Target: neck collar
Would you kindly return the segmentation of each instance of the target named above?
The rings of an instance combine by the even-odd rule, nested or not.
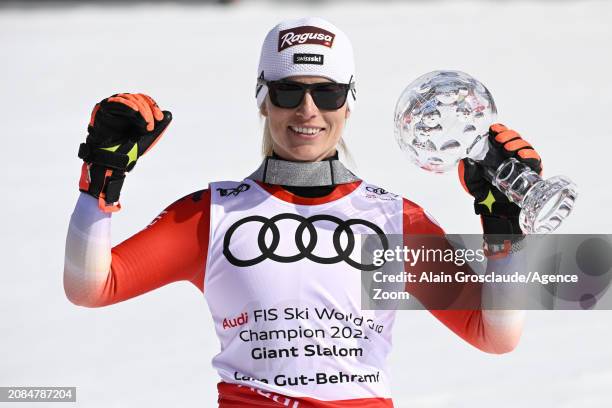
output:
[[[256,181],[276,185],[304,187],[326,186],[351,183],[360,180],[341,163],[336,156],[330,158],[322,161],[314,162],[297,162],[284,160],[277,157],[270,156],[265,158],[257,170],[246,178]]]

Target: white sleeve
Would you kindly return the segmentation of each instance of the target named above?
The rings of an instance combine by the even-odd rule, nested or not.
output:
[[[525,310],[487,310],[487,305],[508,305],[513,306],[521,304],[520,297],[526,294],[520,283],[515,284],[507,283],[496,284],[494,283],[485,283],[483,286],[483,312],[482,316],[487,336],[497,344],[505,345],[505,348],[512,350],[518,343],[522,333],[525,316]],[[503,258],[497,259],[489,258],[487,264],[487,275],[494,271],[498,274],[509,274],[517,271],[522,272],[526,265],[526,256],[525,251],[518,251]]]
[[[81,192],[70,220],[66,242],[64,272],[64,289],[69,300],[76,305],[91,306],[103,290],[109,276],[111,261],[111,213],[105,213],[99,209],[97,200],[93,197]]]

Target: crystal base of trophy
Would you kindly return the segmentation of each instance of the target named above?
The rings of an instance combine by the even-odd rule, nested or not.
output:
[[[529,234],[553,232],[571,213],[578,195],[576,185],[565,176],[557,176],[544,180],[526,165],[513,158],[507,159],[495,170],[481,163],[490,148],[487,136],[489,127],[496,120],[497,110],[491,94],[484,85],[469,75],[459,71],[434,71],[418,78],[405,88],[396,105],[395,114],[395,133],[398,144],[416,165],[430,172],[442,173],[455,168],[459,161],[466,158],[475,161],[484,168],[485,177],[512,201],[521,207],[519,221],[522,231]]]

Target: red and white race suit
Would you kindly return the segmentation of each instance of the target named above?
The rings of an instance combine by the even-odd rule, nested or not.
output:
[[[386,361],[392,342],[393,310],[361,310],[360,234],[443,234],[442,230],[422,208],[406,199],[361,181],[339,185],[327,196],[315,198],[300,197],[276,186],[245,180],[238,182],[211,183],[208,189],[185,196],[164,210],[147,228],[112,249],[110,242],[110,215],[100,212],[94,198],[82,194],[72,216],[66,245],[65,288],[69,299],[80,306],[97,307],[120,302],[174,281],[188,280],[203,292],[210,309],[222,348],[212,361],[222,380],[218,385],[220,407],[393,407]],[[514,313],[498,313],[475,310],[434,310],[434,316],[468,342],[487,352],[500,353],[511,349],[520,335],[522,320]]]

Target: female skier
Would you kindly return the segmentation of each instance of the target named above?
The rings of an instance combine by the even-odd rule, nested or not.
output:
[[[212,361],[222,380],[218,383],[219,407],[392,407],[386,361],[391,345],[394,310],[361,310],[360,258],[355,246],[355,234],[443,234],[442,230],[417,204],[365,182],[346,169],[338,157],[344,126],[357,102],[352,46],[346,34],[330,23],[317,17],[280,22],[265,37],[260,57],[256,91],[257,106],[265,119],[263,144],[265,157],[259,168],[243,180],[210,183],[206,189],[185,196],[166,208],[147,228],[111,249],[111,214],[119,209],[119,195],[126,173],[157,142],[172,119],[169,111],[161,111],[151,97],[141,94],[118,94],[103,100],[93,108],[86,142],[80,145],[79,156],[84,161],[79,185],[80,195],[70,221],[66,245],[64,283],[67,296],[76,306],[99,307],[120,302],[175,281],[188,280],[205,295],[222,348]],[[433,315],[459,336],[484,352],[505,353],[515,348],[522,330],[522,312],[475,310],[430,310]],[[518,208],[485,181],[478,168],[464,162],[460,168],[460,181],[475,200],[476,213],[481,215],[485,237],[489,234],[521,234],[517,219]],[[540,171],[540,156],[516,132],[495,124],[488,135],[493,146],[507,157],[514,157]],[[491,253],[500,248],[509,254],[514,247],[489,241]]]

